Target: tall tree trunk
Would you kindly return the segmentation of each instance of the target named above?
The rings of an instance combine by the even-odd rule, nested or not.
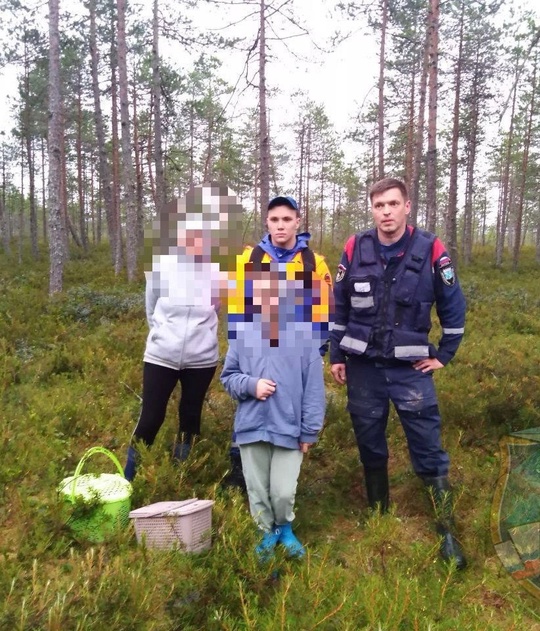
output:
[[[22,265],[23,253],[24,218],[25,189],[24,160],[24,137],[21,135],[20,142],[21,140],[20,153],[20,178],[21,176],[20,189],[19,213],[18,228],[18,263]]]
[[[76,231],[75,227],[71,218],[69,214],[65,215],[65,220],[67,224],[67,228],[73,239],[75,243],[78,247],[82,248],[82,243]]]
[[[500,201],[497,222],[497,234],[495,258],[495,263],[498,268],[502,265],[505,240],[508,217],[509,187],[510,185],[510,169],[513,146],[514,127],[515,121],[514,122],[517,93],[517,80],[514,86],[514,91],[512,99],[512,106],[510,120],[510,126],[508,134],[506,150],[503,162],[502,193],[500,197]]]
[[[2,243],[5,254],[8,255],[11,253],[10,240],[10,230],[8,210],[6,206],[6,168],[5,145],[2,143],[2,193],[0,201],[0,231],[2,235]]]
[[[374,134],[371,141],[371,179],[368,181],[372,184],[377,181],[377,151],[376,146],[377,142],[376,138],[376,134]]]
[[[270,150],[269,133],[267,119],[266,92],[266,38],[265,34],[266,20],[266,9],[265,0],[260,0],[259,52],[259,142],[260,164],[260,200],[261,222],[263,232],[265,228],[265,215],[268,205],[269,199],[270,179]]]
[[[195,153],[194,151],[195,143],[195,113],[194,102],[195,96],[192,92],[190,103],[189,133],[189,186],[194,186]]]
[[[79,212],[79,227],[80,237],[83,249],[87,252],[88,246],[88,242],[86,221],[85,212],[85,201],[83,177],[82,134],[82,110],[81,93],[82,89],[81,80],[81,68],[78,69],[77,118],[77,129],[76,144],[77,166],[78,200]]]
[[[32,119],[31,106],[29,101],[30,97],[30,87],[28,49],[27,43],[28,39],[28,32],[25,27],[24,36],[24,80],[25,102],[24,108],[22,114],[22,128],[21,130],[24,141],[21,147],[22,154],[21,159],[21,165],[24,165],[24,150],[26,153],[26,161],[28,169],[29,199],[29,217],[31,248],[33,259],[39,258],[37,214],[35,195],[35,171],[34,156],[32,136]]]
[[[471,115],[470,128],[468,142],[467,171],[463,229],[463,247],[464,261],[467,265],[471,263],[472,259],[473,236],[473,225],[474,177],[476,162],[478,139],[479,97],[478,86],[482,69],[479,62],[479,52],[477,51],[474,69],[473,86],[471,98]]]
[[[256,243],[260,238],[260,236],[266,232],[266,226],[262,212],[259,220],[258,210],[260,198],[259,179],[259,156],[260,146],[259,142],[254,142],[253,171],[252,175],[253,199],[253,215],[252,238]],[[255,129],[255,138],[259,139],[259,130]],[[257,128],[259,122],[257,118],[255,121],[255,125]]]
[[[270,151],[270,159],[269,170],[270,168],[269,178],[273,185],[272,189],[277,195],[279,192],[277,177],[277,171],[275,165],[274,156]],[[269,127],[271,127],[271,121],[269,121]]]
[[[126,7],[126,0],[117,0],[118,24],[118,59],[121,129],[122,153],[122,176],[126,214],[126,257],[128,282],[132,282],[135,278],[137,270],[138,247],[137,212],[135,201],[135,193],[131,147],[131,136],[129,106],[129,97],[127,69],[127,48],[125,27]]]
[[[214,144],[213,142],[214,138],[213,134],[214,130],[214,115],[211,111],[206,118],[207,129],[206,132],[206,146],[205,157],[203,165],[203,181],[208,182],[214,179],[213,169],[214,157]],[[213,92],[211,84],[209,84],[207,92],[205,96],[211,104],[213,100]],[[270,160],[271,158],[269,154],[268,171],[268,182],[270,182],[271,165]]]
[[[100,197],[103,201],[106,217],[112,263],[116,264],[118,257],[117,249],[119,228],[112,201],[112,177],[105,140],[104,122],[102,113],[98,71],[99,65],[99,57],[97,43],[96,12],[96,6],[97,0],[89,0],[90,20],[90,42],[92,87],[94,106],[94,119],[98,148],[98,167],[100,186]]]
[[[140,149],[139,134],[138,130],[139,126],[137,102],[137,87],[134,82],[132,87],[133,109],[133,131],[134,135],[133,142],[135,165],[136,199],[138,239],[139,248],[142,248],[144,244],[144,198],[143,183],[142,160],[142,155]]]
[[[509,186],[508,203],[508,209],[506,219],[506,228],[508,235],[508,246],[509,250],[512,250],[514,246],[515,223],[513,220],[510,224],[510,219],[513,218],[513,214],[516,204],[516,184],[515,180],[518,176],[515,172],[515,165],[511,165],[511,170]]]
[[[6,238],[7,234],[7,223],[6,219],[7,219],[3,194],[0,198],[0,231],[2,239],[2,243],[5,254],[9,254],[9,240],[10,239]]]
[[[101,232],[102,228],[101,223],[101,215],[102,211],[99,185],[98,183],[97,192],[98,194],[96,199],[95,170],[95,165],[92,155],[90,161],[90,202],[92,210],[92,215],[95,226],[93,223],[93,244],[101,244]]]
[[[48,185],[49,195],[48,199],[49,213],[49,242],[50,264],[49,295],[62,291],[64,263],[66,259],[64,225],[61,207],[61,170],[62,166],[61,145],[63,130],[61,107],[60,65],[59,20],[59,0],[49,0],[49,112],[48,135],[48,156],[49,170]]]
[[[66,141],[65,135],[63,132],[61,142],[61,200],[62,216],[65,224],[64,231],[66,241],[65,245],[66,261],[69,256],[69,246],[68,233],[72,235],[74,242],[80,247],[81,245],[80,240],[75,230],[68,211],[67,178],[67,160],[65,147]],[[62,101],[61,106],[61,111],[62,121],[65,121],[64,110],[64,105]]]
[[[155,207],[157,207],[156,198],[156,191],[154,175],[152,164],[155,163],[153,156],[153,131],[154,127],[153,124],[153,105],[152,92],[150,95],[150,104],[149,121],[146,148],[146,162],[148,170],[148,178],[151,197]]]
[[[450,158],[450,173],[447,211],[445,217],[445,243],[450,256],[456,266],[457,262],[458,247],[457,244],[457,207],[458,185],[458,146],[459,142],[461,86],[463,48],[464,20],[464,0],[461,0],[460,29],[459,37],[458,54],[455,71],[455,86],[453,116],[452,136]]]
[[[87,191],[88,205],[91,224],[91,239],[94,246],[97,242],[96,234],[97,226],[97,216],[95,202],[94,175],[93,155],[90,152],[89,160],[85,159],[84,162],[84,171],[85,187]]]
[[[411,183],[412,181],[414,156],[415,134],[414,118],[415,114],[416,86],[417,69],[415,64],[411,78],[411,86],[407,116],[407,122],[406,126],[407,132],[405,162],[405,182]]]
[[[299,180],[297,198],[298,204],[300,209],[302,210],[303,194],[304,160],[305,158],[305,120],[303,117],[302,119],[299,138],[300,150]]]
[[[308,124],[306,150],[306,181],[304,203],[304,230],[309,233],[310,225],[310,194],[312,149],[312,122],[310,118]]]
[[[378,179],[383,179],[385,169],[384,164],[384,137],[385,129],[384,122],[385,118],[384,113],[384,95],[385,73],[385,55],[386,37],[388,13],[388,7],[387,0],[381,0],[381,35],[379,61],[378,99]]]
[[[42,225],[43,237],[44,243],[47,243],[47,214],[46,191],[46,180],[45,175],[46,171],[45,154],[45,139],[43,136],[40,138],[41,152],[41,193],[42,215]]]
[[[161,67],[159,51],[159,23],[158,0],[154,0],[153,5],[153,33],[152,56],[152,98],[154,118],[154,153],[155,175],[155,191],[156,215],[160,217],[165,201],[165,183],[163,161],[162,132],[161,107]]]
[[[471,135],[471,145],[469,149],[469,154],[467,164],[466,183],[463,224],[463,258],[466,265],[470,264],[472,260],[473,234],[473,213],[474,191],[474,174],[476,154],[477,134],[475,129]]]
[[[425,111],[427,90],[428,74],[429,48],[429,29],[426,29],[426,33],[423,56],[419,90],[418,122],[416,130],[414,148],[413,169],[411,179],[411,187],[410,196],[411,204],[410,223],[416,227],[418,220],[418,213],[420,186],[420,173],[423,160],[425,124]]]
[[[531,141],[533,119],[535,111],[535,99],[537,87],[536,75],[537,71],[537,57],[535,57],[533,71],[530,102],[526,133],[525,133],[521,171],[521,183],[515,221],[515,236],[513,254],[513,270],[517,270],[519,259],[521,244],[523,213],[524,203],[527,181],[527,175],[529,164],[529,156]]]
[[[438,54],[439,32],[439,0],[430,0],[430,8],[428,20],[429,42],[429,88],[428,111],[428,143],[426,173],[426,203],[427,207],[426,226],[428,231],[434,232],[436,228],[437,210],[437,109],[438,87]]]
[[[0,198],[0,231],[4,253],[9,255],[9,240],[7,237],[7,220],[5,205],[5,186],[3,183],[2,188],[2,195]],[[4,165],[2,163],[2,169],[4,169]]]
[[[337,200],[337,190],[336,173],[334,173],[333,181],[332,186],[332,211],[331,234],[331,244],[334,245],[335,230],[336,222]]]
[[[322,149],[321,168],[320,198],[320,205],[319,228],[319,251],[323,250],[322,249],[322,244],[324,229],[324,197],[325,175],[325,150],[324,145]]]
[[[537,218],[536,223],[536,262],[540,264],[540,209],[538,206],[536,209],[536,214]]]
[[[119,188],[119,150],[118,127],[118,95],[117,70],[117,53],[116,40],[114,36],[115,26],[114,12],[111,13],[111,31],[113,34],[111,40],[110,58],[111,80],[111,114],[112,168],[112,208],[114,215],[117,228],[115,235],[116,240],[115,249],[115,253],[116,257],[114,263],[115,273],[119,275],[122,265],[122,227]]]
[[[39,258],[38,239],[38,235],[37,212],[35,194],[35,169],[33,143],[30,134],[27,134],[25,141],[27,158],[28,170],[29,199],[30,230],[32,255],[34,259]]]

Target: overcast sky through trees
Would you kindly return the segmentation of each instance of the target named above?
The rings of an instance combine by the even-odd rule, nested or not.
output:
[[[324,0],[295,0],[292,4],[301,29],[282,19],[273,20],[276,30],[268,36],[270,51],[268,69],[268,85],[272,95],[269,107],[273,125],[293,122],[287,118],[287,103],[302,91],[318,104],[323,104],[330,119],[338,132],[345,133],[353,117],[357,116],[377,88],[378,50],[376,36],[371,33],[367,24],[357,20],[348,20],[331,7],[335,4]],[[202,31],[208,29],[224,36],[239,36],[245,38],[244,48],[254,41],[257,31],[257,7],[253,5],[225,6],[200,3],[200,9],[194,13],[196,23]],[[220,73],[236,90],[227,107],[229,116],[256,105],[256,89],[245,89],[245,51],[229,51],[213,53],[225,62]],[[9,101],[16,93],[19,68],[9,65],[0,72],[3,89],[0,94],[0,131],[9,132],[14,125]],[[168,46],[163,42],[163,55],[176,65],[188,69],[200,52],[190,55],[182,45]],[[536,0],[507,1],[506,10],[525,8],[540,15]],[[80,1],[64,0],[60,9],[83,14],[87,11]],[[257,82],[255,62],[247,77]],[[275,142],[287,142],[288,133],[284,131],[283,137],[274,138]],[[354,147],[346,142],[343,147],[347,153],[354,153]],[[336,33],[341,42],[334,43]],[[151,7],[144,5],[150,15]],[[284,41],[277,41],[278,35]]]

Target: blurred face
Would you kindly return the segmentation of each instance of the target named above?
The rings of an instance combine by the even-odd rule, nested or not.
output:
[[[266,223],[273,245],[285,249],[291,249],[296,244],[296,234],[301,221],[296,211],[286,206],[278,206],[268,211]]]
[[[280,280],[278,275],[267,274],[253,280],[253,304],[262,307],[263,312],[275,312],[276,310],[271,308],[278,306],[280,301],[279,293],[280,287]]]
[[[407,217],[410,212],[410,200],[405,200],[401,192],[398,188],[392,188],[382,193],[373,195],[371,202],[374,221],[377,229],[378,237],[381,243],[386,244],[394,243],[399,240],[406,230]]]
[[[187,231],[179,232],[177,245],[184,251],[184,253],[189,256],[199,256],[207,253],[210,240],[209,234],[205,234],[205,230],[185,230]]]

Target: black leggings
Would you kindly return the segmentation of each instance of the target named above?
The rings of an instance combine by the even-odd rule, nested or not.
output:
[[[164,422],[168,401],[178,381],[181,383],[181,395],[179,403],[179,433],[200,434],[201,415],[204,399],[217,367],[183,369],[176,370],[149,363],[144,362],[143,375],[143,386],[142,409],[133,437],[144,442],[148,445],[152,445],[160,428]]]

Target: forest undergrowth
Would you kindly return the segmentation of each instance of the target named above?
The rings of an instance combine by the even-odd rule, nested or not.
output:
[[[178,467],[169,458],[175,438],[177,393],[169,406],[166,423],[154,446],[142,454],[142,466],[134,483],[133,508],[158,501],[196,497],[213,499],[213,548],[200,554],[156,551],[137,545],[132,527],[99,546],[75,540],[67,527],[56,487],[72,471],[87,448],[101,444],[122,460],[139,412],[143,349],[147,331],[144,313],[142,273],[139,283],[131,285],[113,275],[107,250],[99,249],[68,263],[63,295],[47,298],[47,264],[0,258],[0,612],[0,630],[248,630],[481,630],[540,629],[540,601],[519,586],[499,562],[490,535],[491,502],[500,467],[499,439],[511,431],[540,426],[540,272],[532,251],[524,251],[520,272],[492,267],[492,251],[476,251],[476,263],[460,273],[469,308],[465,339],[454,362],[436,375],[443,420],[443,441],[451,456],[458,531],[470,564],[462,573],[440,562],[430,503],[410,466],[403,433],[393,413],[389,425],[392,512],[382,517],[369,513],[353,434],[345,407],[345,392],[333,383],[326,367],[328,409],[322,438],[305,459],[297,497],[297,533],[309,552],[302,562],[278,556],[270,565],[260,566],[253,551],[257,538],[243,495],[220,486],[226,473],[234,407],[215,378],[204,407],[203,432],[187,461]],[[97,458],[89,468],[103,471],[107,463]],[[222,331],[221,348],[223,356],[227,345]]]

